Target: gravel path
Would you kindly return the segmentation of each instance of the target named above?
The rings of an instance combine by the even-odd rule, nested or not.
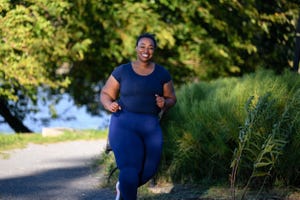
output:
[[[98,187],[104,178],[99,171],[93,171],[91,167],[91,162],[98,157],[105,148],[106,140],[97,140],[93,141],[82,141],[66,142],[44,145],[29,144],[27,148],[14,150],[8,152],[10,156],[6,159],[0,158],[0,200],[72,200],[107,200],[114,199],[115,192],[109,189]]]

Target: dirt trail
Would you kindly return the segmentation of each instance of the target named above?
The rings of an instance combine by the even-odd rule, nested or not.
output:
[[[49,199],[54,200],[105,200],[114,199],[114,191],[107,189],[103,189],[99,187],[100,181],[105,181],[103,176],[97,171],[93,171],[91,167],[91,162],[98,157],[105,148],[106,140],[96,140],[92,141],[80,141],[66,142],[43,145],[30,144],[26,148],[9,151],[9,159],[0,158],[0,199],[3,200],[45,200]]]

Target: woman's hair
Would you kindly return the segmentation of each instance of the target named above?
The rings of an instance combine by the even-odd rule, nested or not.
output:
[[[152,40],[154,44],[154,48],[156,48],[157,44],[155,37],[155,35],[150,33],[143,33],[145,34],[141,34],[140,37],[139,35],[136,41],[136,46],[138,46],[138,44],[140,40],[140,39],[144,38],[148,38]]]

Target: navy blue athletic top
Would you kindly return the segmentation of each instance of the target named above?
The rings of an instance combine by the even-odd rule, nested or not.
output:
[[[112,71],[112,76],[119,82],[120,86],[120,96],[118,102],[122,109],[132,112],[141,113],[153,114],[157,114],[160,112],[160,108],[156,104],[156,100],[155,93],[162,97],[163,93],[163,85],[171,80],[171,77],[168,71],[163,67],[159,65],[155,64],[155,67],[152,73],[148,75],[140,75],[135,72],[130,62],[126,64],[123,64],[115,68],[113,72]]]

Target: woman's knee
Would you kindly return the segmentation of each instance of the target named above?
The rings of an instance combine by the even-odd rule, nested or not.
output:
[[[119,177],[121,182],[124,184],[129,185],[135,185],[137,186],[139,182],[139,171],[137,169],[128,167],[126,168],[121,168],[120,171],[120,177]]]

